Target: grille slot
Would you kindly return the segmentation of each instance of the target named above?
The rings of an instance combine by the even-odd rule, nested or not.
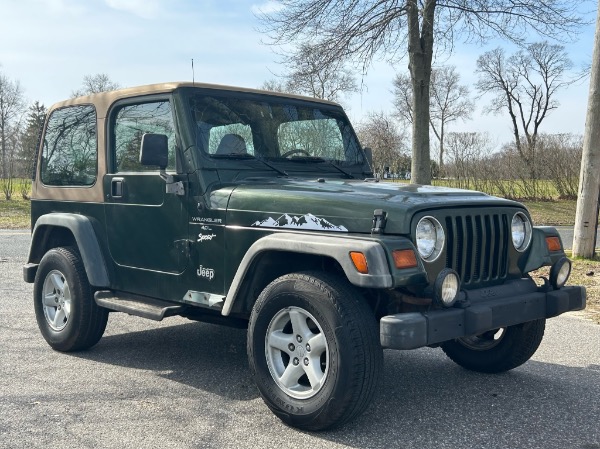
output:
[[[508,242],[509,235],[508,230],[508,214],[474,214],[459,216],[448,216],[444,219],[447,234],[446,267],[451,268],[458,272],[464,285],[482,283],[505,278],[507,274]]]

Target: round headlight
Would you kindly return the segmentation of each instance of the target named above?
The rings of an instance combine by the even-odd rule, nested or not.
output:
[[[438,220],[432,217],[423,217],[418,223],[416,229],[416,241],[418,252],[423,259],[429,262],[436,260],[443,248],[445,241],[444,231]]]
[[[532,228],[531,223],[525,214],[521,212],[517,212],[512,218],[511,227],[512,238],[513,244],[516,250],[521,252],[527,249],[531,240],[532,232]]]

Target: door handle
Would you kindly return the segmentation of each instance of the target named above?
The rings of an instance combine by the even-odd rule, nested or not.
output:
[[[111,196],[114,198],[122,198],[124,194],[124,188],[125,182],[124,178],[113,178],[111,181]]]

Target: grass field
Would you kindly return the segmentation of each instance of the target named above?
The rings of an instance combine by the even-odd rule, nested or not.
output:
[[[9,201],[5,200],[4,198],[0,198],[0,229],[19,229],[30,228],[30,210],[31,208],[30,201],[15,197]]]

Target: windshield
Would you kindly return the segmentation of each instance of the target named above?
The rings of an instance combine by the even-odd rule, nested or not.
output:
[[[363,164],[364,158],[354,133],[343,112],[339,107],[299,100],[253,94],[217,95],[209,94],[194,94],[190,99],[191,112],[196,124],[196,143],[198,148],[214,158],[237,158],[247,156],[275,162],[294,162],[317,163],[327,161],[344,166]]]

